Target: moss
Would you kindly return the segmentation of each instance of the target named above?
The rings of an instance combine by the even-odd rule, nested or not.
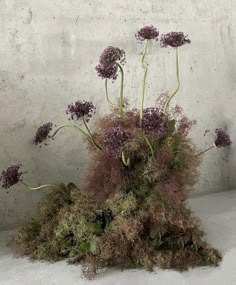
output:
[[[39,205],[35,219],[20,229],[15,236],[11,244],[20,253],[36,259],[43,259],[53,261],[68,258],[73,263],[78,263],[82,264],[84,274],[89,278],[93,277],[101,267],[114,266],[121,268],[143,267],[151,271],[154,266],[183,270],[189,267],[204,265],[216,265],[220,262],[221,257],[218,251],[208,246],[204,239],[204,233],[201,229],[198,219],[192,215],[191,210],[187,208],[185,203],[192,188],[198,177],[198,167],[200,163],[195,147],[186,135],[186,131],[178,132],[176,128],[178,124],[176,120],[165,118],[167,130],[161,138],[151,134],[146,135],[153,148],[153,155],[145,141],[138,119],[136,111],[125,113],[126,119],[123,123],[115,112],[111,115],[101,119],[98,123],[94,137],[101,143],[105,129],[122,125],[133,137],[122,149],[131,162],[129,166],[124,166],[121,160],[113,157],[107,151],[96,153],[92,158],[86,179],[80,190],[72,183],[58,185]]]

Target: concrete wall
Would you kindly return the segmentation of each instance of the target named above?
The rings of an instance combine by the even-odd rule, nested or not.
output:
[[[161,32],[176,31],[183,31],[190,36],[193,44],[180,48],[180,58],[182,87],[176,101],[183,106],[187,115],[198,120],[198,125],[191,134],[199,147],[204,148],[211,140],[203,137],[204,129],[226,126],[235,139],[236,84],[236,2],[232,0],[188,0],[147,0],[143,1],[133,0],[94,0],[89,1],[75,0],[52,1],[44,0],[0,0],[0,7],[0,170],[15,162],[21,162],[28,171],[27,180],[32,185],[62,181],[79,183],[86,169],[88,158],[86,150],[79,135],[71,130],[64,130],[49,147],[37,148],[31,142],[36,129],[42,123],[50,121],[60,124],[66,121],[65,107],[79,98],[92,100],[97,107],[98,114],[103,114],[108,111],[104,93],[104,82],[97,78],[94,68],[103,49],[109,45],[117,46],[125,49],[127,55],[125,91],[133,104],[138,104],[141,87],[140,81],[143,72],[140,63],[141,46],[137,44],[133,34],[145,24],[152,24],[158,27]],[[195,192],[198,194],[229,189],[236,187],[236,149],[234,145],[229,151],[213,151],[206,155],[201,170],[201,176]],[[153,44],[148,55],[150,66],[148,78],[147,106],[152,104],[160,93],[175,88],[174,50],[160,48],[158,44]],[[30,192],[20,187],[14,187],[10,192],[0,191],[0,229],[13,227],[29,218],[34,210],[36,202],[47,192]],[[112,96],[117,96],[119,88],[118,82],[112,85]]]

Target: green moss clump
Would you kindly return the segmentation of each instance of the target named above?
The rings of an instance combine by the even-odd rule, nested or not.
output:
[[[143,267],[150,271],[156,266],[181,270],[200,265],[216,265],[220,262],[221,257],[218,251],[208,246],[204,239],[204,234],[200,227],[199,222],[192,214],[186,205],[187,198],[197,178],[200,159],[194,146],[186,135],[176,130],[176,122],[165,117],[165,131],[161,138],[152,133],[146,135],[152,147],[152,152],[144,138],[137,119],[138,115],[134,112],[125,113],[126,119],[122,126],[132,139],[124,144],[122,149],[130,160],[130,165],[125,165],[108,151],[98,152],[93,156],[86,180],[80,191],[74,184],[64,185],[59,185],[40,203],[36,216],[31,222],[19,229],[11,243],[20,254],[27,255],[32,258],[53,261],[69,258],[70,263],[82,263],[83,273],[89,278],[93,277],[102,267],[113,266],[121,268]],[[120,117],[113,115],[101,119],[97,127],[96,140],[102,141],[106,129],[115,128],[121,125]]]

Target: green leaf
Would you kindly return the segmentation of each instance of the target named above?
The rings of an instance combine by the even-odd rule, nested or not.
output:
[[[88,242],[84,241],[86,242],[81,242],[79,246],[79,249],[81,253],[86,253],[88,249],[89,245]]]
[[[90,252],[94,255],[96,255],[98,253],[96,243],[95,241],[90,241],[89,246],[89,248],[88,248]]]

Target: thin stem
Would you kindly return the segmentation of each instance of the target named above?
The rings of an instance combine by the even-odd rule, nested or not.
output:
[[[197,154],[197,156],[199,156],[205,153],[214,148],[216,148],[215,144],[214,146],[212,146],[205,150]]]
[[[154,158],[154,150],[149,140],[145,135],[144,138],[151,152],[152,158]]]
[[[88,132],[90,138],[94,146],[98,149],[102,151],[103,151],[102,147],[96,143],[96,142],[87,124],[84,118],[83,117],[83,122],[85,127]]]
[[[146,81],[148,70],[148,65],[144,62],[148,47],[149,41],[150,40],[147,40],[142,54],[142,67],[144,70],[144,76],[142,82],[142,91],[141,104],[140,115],[140,119],[141,121],[143,117],[144,101],[145,95]]]
[[[119,106],[120,114],[122,120],[124,117],[124,113],[123,109],[124,105],[124,72],[122,66],[118,63],[115,64],[119,67],[121,74],[121,84],[120,91]]]
[[[47,184],[36,187],[32,187],[28,186],[25,182],[21,181],[21,183],[29,189],[32,190],[39,190],[45,188],[51,188],[58,187],[56,185],[52,184]]]
[[[109,80],[105,79],[105,88],[106,98],[108,102],[112,105],[114,105],[109,98],[108,91],[108,81]]]
[[[122,156],[121,154],[122,158],[122,161],[125,166],[129,167],[130,165],[130,159],[129,157],[126,161],[125,155],[123,150],[122,152]]]
[[[77,130],[83,134],[84,135],[88,137],[89,140],[90,138],[90,136],[79,127],[76,125],[64,124],[60,126],[57,128],[57,130],[51,135],[47,137],[52,138],[54,138],[59,131],[63,128],[73,128]]]
[[[177,86],[173,93],[170,95],[164,107],[164,112],[165,114],[168,110],[168,109],[170,102],[175,95],[176,95],[180,88],[180,82],[179,67],[179,61],[178,48],[174,49],[176,50],[176,72],[177,82]]]

